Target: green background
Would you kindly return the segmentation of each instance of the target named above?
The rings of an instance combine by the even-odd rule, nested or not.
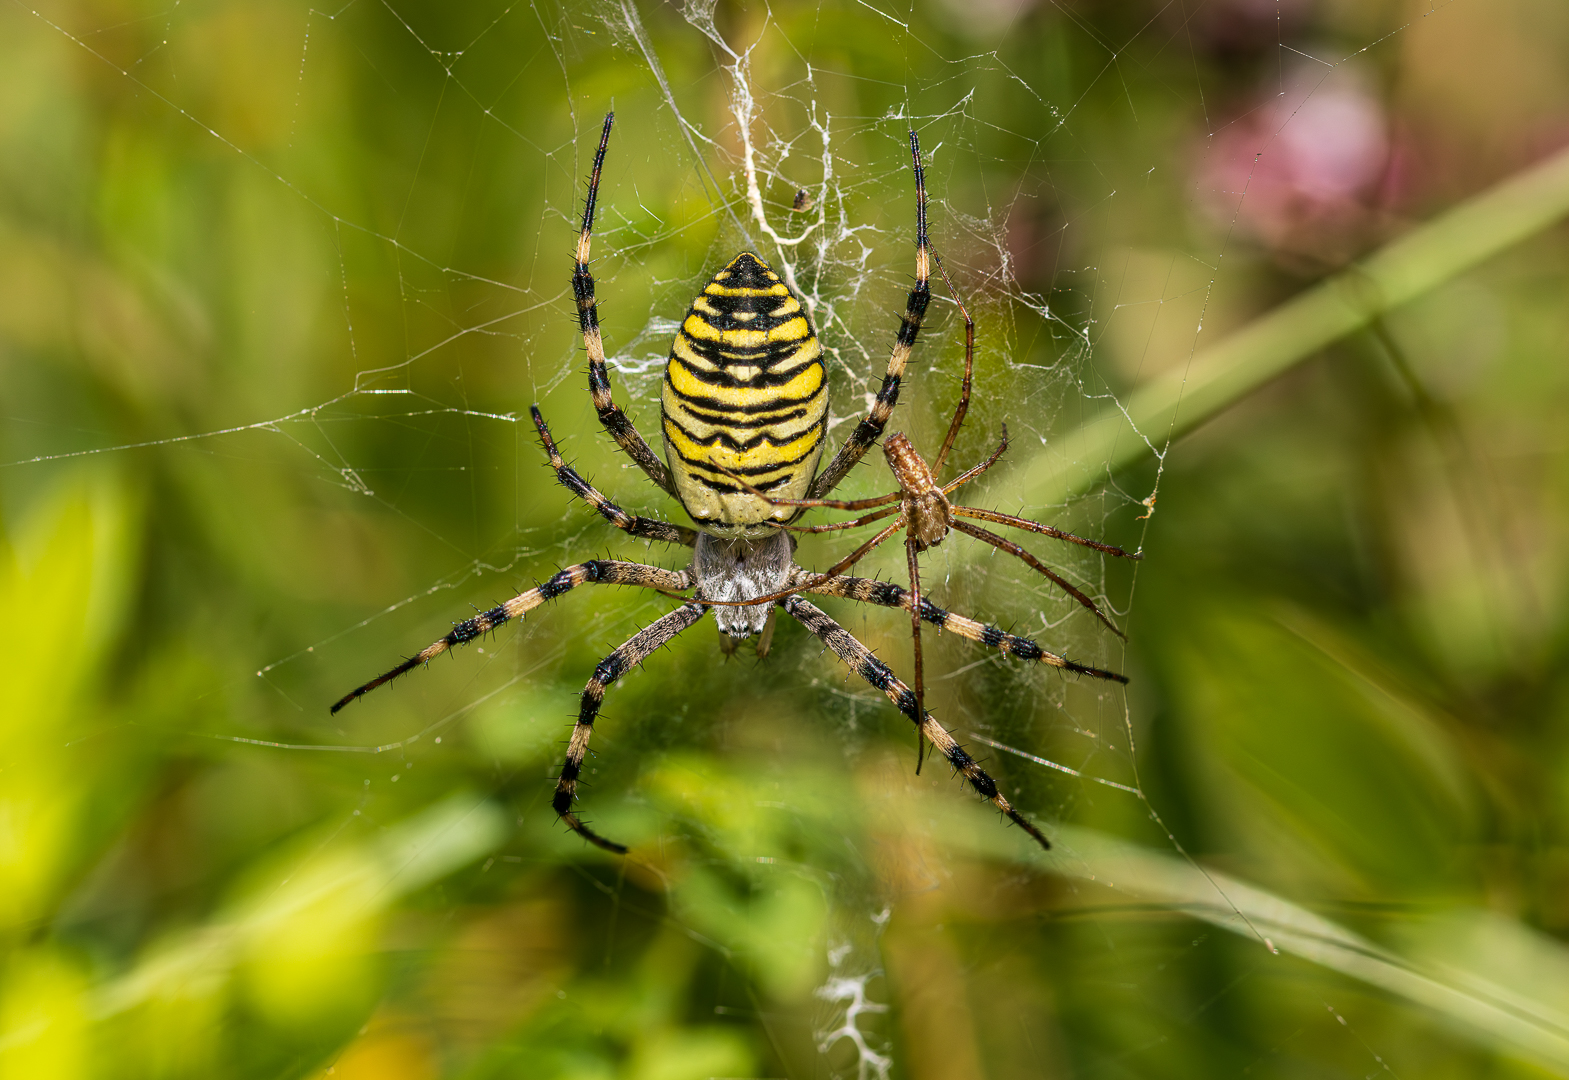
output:
[[[601,655],[669,607],[661,597],[587,588],[330,718],[328,703],[462,619],[576,560],[607,555],[680,566],[682,554],[619,537],[553,482],[526,415],[540,401],[570,459],[630,511],[682,520],[596,428],[567,283],[581,186],[604,109],[618,110],[594,261],[620,399],[651,438],[667,323],[750,232],[725,53],[670,5],[348,4],[86,0],[0,9],[0,1075],[23,1077],[726,1077],[1521,1076],[1569,1073],[1569,740],[1565,740],[1569,234],[1558,224],[1439,285],[1217,413],[1126,471],[1073,457],[1071,430],[1325,276],[1560,148],[1569,129],[1569,16],[1554,0],[942,6],[720,5],[710,28],[746,56],[770,220],[794,234],[793,188],[823,183],[818,120],[833,137],[824,260],[807,265],[841,418],[876,384],[911,272],[907,127],[920,128],[931,164],[933,235],[981,324],[977,401],[955,460],[978,461],[1006,421],[1016,444],[973,499],[1144,550],[1137,566],[1029,544],[1120,614],[1126,646],[1014,562],[952,539],[925,562],[939,601],[1133,677],[1125,693],[928,633],[929,702],[1058,845],[1043,858],[932,762],[916,777],[909,725],[797,626],[782,626],[767,660],[723,659],[701,624],[609,693],[585,795],[588,817],[635,850],[621,861],[572,839],[548,809],[552,778],[582,684]],[[1211,168],[1301,80],[1352,89],[1381,117],[1391,154],[1376,183],[1285,232],[1271,230]],[[894,422],[930,448],[951,410],[962,352],[951,305],[937,301]],[[823,605],[903,673],[909,624],[898,612]],[[1050,468],[1083,494],[1042,506],[1017,493]],[[844,490],[871,495],[889,484],[876,451]],[[868,1051],[827,1035],[857,1004]],[[812,541],[801,562],[823,567],[843,546]],[[1079,777],[986,745],[974,735],[1071,768]],[[900,577],[896,552],[865,567]]]

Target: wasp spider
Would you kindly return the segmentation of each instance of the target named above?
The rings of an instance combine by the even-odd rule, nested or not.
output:
[[[594,832],[574,810],[577,785],[603,695],[610,684],[713,609],[719,628],[731,644],[760,635],[759,652],[766,651],[776,610],[781,609],[805,626],[862,678],[885,694],[977,792],[1046,848],[1051,845],[1038,828],[1015,809],[981,767],[917,701],[917,694],[854,637],[801,594],[813,592],[918,612],[919,617],[995,648],[1063,669],[1102,678],[1121,677],[1068,660],[994,627],[942,611],[892,583],[807,572],[794,563],[794,539],[785,529],[803,510],[786,500],[819,500],[833,490],[881,435],[898,398],[901,380],[930,300],[926,192],[917,136],[910,134],[916,197],[916,276],[879,391],[869,410],[823,470],[818,469],[827,427],[827,392],[821,349],[808,311],[774,271],[754,254],[744,251],[719,271],[695,298],[673,342],[662,386],[662,428],[668,465],[659,459],[612,396],[589,263],[592,228],[600,179],[614,116],[606,116],[590,179],[572,281],[587,357],[590,394],[601,423],[624,452],[692,517],[698,529],[629,514],[606,498],[564,461],[537,406],[530,411],[557,479],[616,527],[636,537],[692,547],[693,559],[684,570],[611,560],[592,560],[565,568],[543,583],[465,622],[403,663],[347,694],[331,708],[334,713],[372,689],[583,584],[629,585],[690,594],[681,605],[637,633],[599,663],[581,696],[580,711],[556,786],[553,807],[564,822],[588,841],[617,854],[628,849]]]

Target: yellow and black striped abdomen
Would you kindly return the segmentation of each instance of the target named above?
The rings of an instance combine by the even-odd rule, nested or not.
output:
[[[752,253],[741,253],[699,293],[676,336],[666,370],[662,396],[665,454],[684,507],[701,529],[719,536],[759,536],[771,531],[764,522],[791,520],[799,511],[792,507],[774,507],[745,491],[717,465],[744,477],[750,485],[779,498],[804,498],[821,454],[827,423],[827,390],[819,343],[802,304],[772,270]]]

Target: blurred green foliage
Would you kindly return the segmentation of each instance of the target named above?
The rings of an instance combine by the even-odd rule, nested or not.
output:
[[[67,0],[0,12],[0,1077],[856,1077],[1517,1076],[1569,1072],[1569,741],[1565,737],[1569,237],[1560,225],[1402,307],[1249,396],[1152,460],[1106,478],[1104,462],[1071,460],[1097,490],[1064,506],[1020,505],[1009,470],[1058,454],[1072,428],[1324,276],[1561,146],[1569,119],[1569,22],[1553,0],[1124,4],[936,1],[891,15],[865,3],[690,6],[353,4]],[[988,750],[986,766],[1060,841],[1053,857],[1031,851],[934,766],[916,776],[908,727],[797,627],[782,626],[771,657],[721,662],[709,628],[691,630],[610,692],[584,808],[635,855],[618,861],[570,839],[549,810],[551,780],[581,685],[601,655],[665,608],[663,599],[586,589],[331,718],[326,704],[464,616],[571,562],[609,552],[675,566],[681,555],[612,537],[543,470],[524,409],[539,400],[568,451],[602,490],[639,514],[677,512],[612,451],[587,402],[567,280],[577,201],[600,116],[618,110],[594,259],[621,400],[650,436],[665,324],[749,231],[728,55],[703,29],[745,54],[771,221],[795,235],[794,187],[826,184],[817,122],[831,134],[839,249],[803,272],[818,296],[840,417],[875,383],[908,275],[911,196],[901,141],[913,117],[927,148],[936,242],[980,317],[979,393],[957,460],[979,459],[1006,421],[1020,449],[987,479],[987,503],[1144,549],[1138,569],[1048,552],[1127,617],[1127,650],[1018,567],[951,542],[926,564],[942,601],[1134,676],[1126,695],[928,637],[929,704],[948,725],[1075,771]],[[896,422],[931,440],[947,421],[961,354],[946,305],[926,334]],[[902,617],[833,604],[834,615],[903,672],[910,649]],[[846,488],[865,495],[888,486],[875,463]]]

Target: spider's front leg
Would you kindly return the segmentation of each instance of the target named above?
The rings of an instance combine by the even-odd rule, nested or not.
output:
[[[637,430],[629,417],[613,400],[598,317],[594,278],[589,268],[592,230],[603,164],[615,115],[609,112],[605,119],[600,142],[594,159],[576,254],[572,282],[581,331],[589,361],[589,386],[593,403],[602,424],[625,453],[662,489],[674,497],[678,495],[668,469]]]
[[[930,277],[931,256],[927,226],[927,196],[917,134],[911,130],[910,140],[917,197],[916,280],[908,295],[906,308],[882,383],[870,410],[827,466],[814,480],[809,491],[810,497],[821,497],[833,489],[861,459],[883,431],[897,402],[904,370],[920,330],[930,299]]]
[[[900,711],[910,718],[920,732],[978,792],[1046,849],[1051,847],[1049,840],[1000,793],[995,782],[929,713],[917,709],[913,690],[894,675],[891,670],[852,635],[818,608],[799,596],[791,596],[779,605],[817,636],[854,671],[874,687],[884,692]]]
[[[606,689],[622,675],[679,634],[700,620],[707,610],[702,604],[688,603],[662,617],[640,631],[600,662],[581,696],[580,712],[559,777],[552,807],[567,825],[591,843],[617,854],[626,854],[627,848],[594,832],[572,811],[577,786],[593,729]]]

